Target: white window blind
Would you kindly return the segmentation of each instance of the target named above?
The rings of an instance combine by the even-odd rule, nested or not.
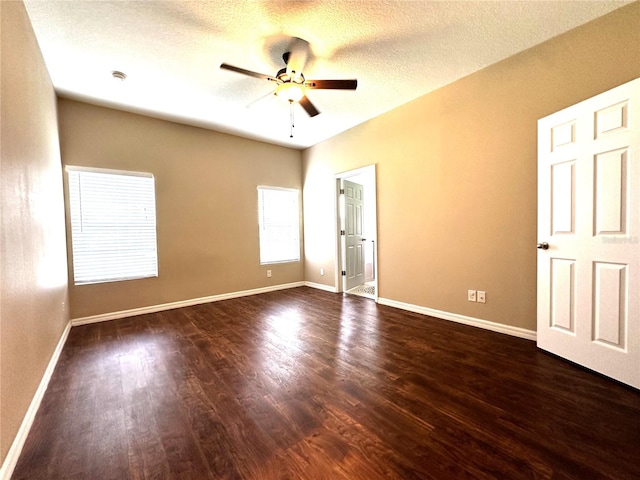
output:
[[[285,189],[272,187],[258,187],[259,236],[260,240],[260,263],[265,264],[296,261],[300,261],[300,233],[299,210],[299,194],[298,190]]]
[[[157,259],[155,195],[154,176],[146,173],[124,172],[68,167],[70,220],[72,233],[72,248],[75,284],[87,284],[158,276]]]

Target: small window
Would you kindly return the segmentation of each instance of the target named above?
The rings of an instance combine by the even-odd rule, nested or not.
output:
[[[69,188],[69,203],[75,285],[116,281],[158,276],[156,232],[155,190],[153,175],[146,173],[124,172],[73,167],[67,167]]]
[[[265,264],[300,261],[300,230],[299,207],[299,194],[298,190],[285,189],[272,187],[258,187],[259,236],[260,242],[260,262],[263,266]]]

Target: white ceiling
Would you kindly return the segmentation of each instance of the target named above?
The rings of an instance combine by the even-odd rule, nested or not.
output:
[[[92,1],[24,0],[56,91],[59,95],[297,148],[308,147],[489,65],[625,5],[629,0],[484,1],[356,0],[347,1],[231,0],[201,1]],[[271,94],[254,103],[274,89],[271,82],[218,69],[223,62],[273,76],[284,65],[281,58],[293,36],[309,41],[312,54],[303,72],[307,79],[358,79],[357,91],[312,90],[307,96],[322,113],[312,119],[296,104],[294,138],[289,138],[289,105]],[[112,70],[124,71],[128,78],[122,82],[112,79]]]

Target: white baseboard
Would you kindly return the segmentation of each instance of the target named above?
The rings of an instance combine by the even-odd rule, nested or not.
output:
[[[43,398],[71,328],[71,322],[68,322],[58,342],[28,409],[11,446],[0,469],[0,480],[9,480],[11,477],[23,448],[39,407]]]
[[[305,286],[305,282],[293,282],[295,283],[282,284],[254,289],[234,292],[168,303],[119,311],[91,316],[72,319],[72,326],[78,326],[87,324],[113,320],[128,317],[191,306],[207,303],[253,295],[303,286]]]
[[[329,286],[322,284],[311,282],[305,281],[304,284],[309,287],[329,292],[333,293],[337,293],[335,286]]]
[[[409,304],[385,298],[378,298],[378,304],[389,306],[396,308],[451,321],[513,336],[529,340],[536,341],[537,335],[535,331],[475,318],[437,310],[412,304]]]

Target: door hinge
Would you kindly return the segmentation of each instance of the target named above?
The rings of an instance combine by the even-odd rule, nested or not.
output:
[[[345,190],[344,189],[340,189],[339,193],[343,195],[345,194]]]
[[[340,234],[341,236],[345,236],[346,235],[346,231],[344,230],[340,230]]]
[[[346,276],[346,271],[343,270],[341,273],[342,276]]]

